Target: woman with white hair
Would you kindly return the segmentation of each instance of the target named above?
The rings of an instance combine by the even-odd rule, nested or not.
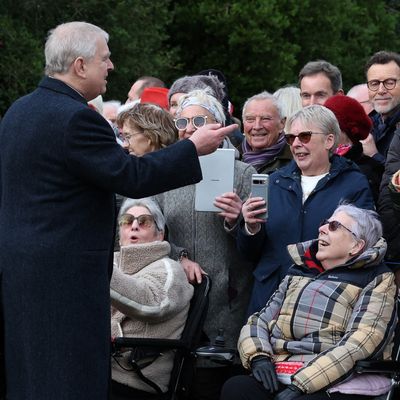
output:
[[[180,260],[190,282],[200,282],[204,272],[211,276],[213,287],[210,296],[209,312],[205,322],[204,330],[210,341],[216,337],[220,328],[224,329],[227,346],[232,347],[236,345],[240,329],[244,321],[249,295],[248,289],[251,285],[251,273],[253,265],[242,258],[237,251],[234,237],[237,227],[242,203],[250,194],[251,175],[256,172],[252,166],[235,160],[234,165],[234,192],[223,193],[215,199],[215,204],[222,212],[200,212],[195,210],[195,184],[155,196],[163,211],[168,229],[168,239],[172,246],[172,257]],[[180,140],[188,138],[201,126],[216,122],[224,124],[225,117],[221,104],[205,90],[197,90],[180,97],[175,122]],[[230,373],[230,368],[204,360],[197,363],[196,381],[191,399],[203,399],[205,391],[212,398],[218,399],[221,386]],[[229,140],[225,138],[220,147],[233,148]]]
[[[111,332],[113,337],[135,337],[179,339],[184,327],[189,310],[190,300],[193,294],[193,288],[187,280],[183,270],[178,262],[169,258],[170,246],[168,242],[164,241],[165,219],[160,209],[155,202],[148,198],[138,200],[126,199],[121,208],[118,221],[119,225],[120,251],[114,254],[114,268],[110,285],[112,306],[111,313]],[[131,351],[122,352],[121,356],[112,361],[112,377],[113,399],[118,400],[138,398],[145,392],[154,393],[154,389],[139,378],[134,372],[129,362]],[[149,365],[142,369],[143,375],[155,383],[163,392],[167,391],[173,364],[173,351],[167,351],[155,358]]]
[[[238,233],[238,247],[243,255],[258,263],[254,273],[255,280],[249,310],[249,314],[260,310],[285,276],[291,264],[291,260],[286,250],[287,244],[302,242],[314,238],[317,234],[320,221],[330,216],[340,201],[345,200],[365,209],[374,209],[374,203],[368,181],[353,162],[333,153],[339,138],[340,130],[337,120],[332,111],[320,105],[314,105],[303,108],[289,118],[288,125],[289,130],[285,137],[293,156],[293,160],[289,164],[270,175],[267,205],[261,197],[250,197],[244,204],[242,210],[245,223]],[[268,220],[261,219],[258,215],[265,212],[268,207]]]
[[[329,217],[320,223],[317,239],[307,242],[289,245],[288,250],[293,264],[282,282],[263,309],[252,315],[242,330],[238,345],[239,352],[244,366],[252,372],[252,376],[236,377],[226,383],[221,400],[298,400],[319,400],[372,399],[389,391],[391,384],[390,378],[379,374],[359,375],[354,371],[357,360],[391,360],[394,332],[397,321],[395,304],[397,290],[393,273],[383,261],[386,251],[386,243],[382,237],[382,226],[375,212],[359,208],[349,204],[341,204]]]

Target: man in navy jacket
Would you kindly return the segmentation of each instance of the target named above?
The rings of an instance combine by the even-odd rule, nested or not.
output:
[[[16,101],[5,115],[0,127],[0,245],[1,290],[4,318],[7,400],[106,399],[108,395],[110,334],[109,279],[111,275],[115,212],[114,192],[131,197],[143,197],[197,182],[202,178],[197,156],[216,150],[225,135],[236,127],[220,128],[216,125],[201,128],[190,138],[161,151],[139,158],[128,156],[116,142],[113,132],[102,116],[89,108],[86,102],[105,92],[107,75],[113,68],[107,43],[108,34],[96,26],[81,21],[60,25],[50,33],[46,43],[46,76],[34,92]]]

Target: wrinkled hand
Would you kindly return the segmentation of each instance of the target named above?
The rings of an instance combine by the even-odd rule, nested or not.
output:
[[[224,127],[219,124],[208,124],[198,129],[191,135],[189,139],[193,142],[196,148],[197,152],[199,156],[209,154],[215,151],[227,135],[232,132],[236,129],[238,129],[238,125],[234,124]]]
[[[225,218],[226,221],[230,227],[234,226],[241,212],[243,202],[235,192],[229,192],[215,198],[214,205],[223,210],[219,215]]]
[[[276,392],[278,389],[278,382],[276,373],[275,368],[273,364],[270,359],[264,356],[257,356],[252,360],[251,365],[252,374],[255,379],[261,383],[262,383],[265,389],[272,393]]]
[[[363,149],[363,153],[368,156],[371,157],[378,153],[378,150],[376,146],[375,141],[372,135],[373,134],[369,134],[366,139],[362,140],[360,140],[360,142],[362,145]]]
[[[303,395],[304,393],[294,385],[289,385],[282,391],[274,397],[274,400],[292,400],[297,398]]]
[[[242,209],[243,218],[246,223],[248,229],[252,232],[256,232],[259,228],[260,224],[265,222],[265,220],[261,218],[257,218],[257,215],[266,212],[266,208],[259,208],[266,205],[265,200],[261,197],[249,197],[244,203]]]
[[[202,279],[202,274],[206,274],[206,272],[202,270],[202,269],[199,264],[187,258],[183,258],[180,262],[183,268],[189,282],[192,283],[201,283]]]

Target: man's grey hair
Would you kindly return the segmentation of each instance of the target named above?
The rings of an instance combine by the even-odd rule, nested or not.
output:
[[[119,217],[126,213],[130,208],[135,207],[143,207],[147,208],[155,220],[156,230],[160,232],[165,232],[165,218],[160,208],[155,201],[150,198],[146,198],[136,199],[127,198],[123,203],[120,209],[119,213]]]
[[[279,118],[281,119],[285,118],[285,113],[282,104],[279,99],[267,91],[264,91],[260,93],[255,95],[254,95],[247,99],[243,106],[242,117],[244,120],[246,109],[247,107],[250,102],[255,101],[270,100],[272,103],[276,108],[278,112]]]
[[[299,73],[299,86],[302,79],[306,76],[311,76],[320,73],[324,73],[329,79],[331,83],[331,87],[334,94],[338,93],[338,91],[342,89],[342,76],[339,68],[332,64],[324,60],[317,60],[315,61],[311,61],[306,64]]]
[[[100,36],[108,42],[109,36],[107,32],[92,24],[85,22],[76,21],[61,24],[49,32],[45,47],[45,60],[46,58],[45,74],[50,76],[56,73],[62,74],[66,73],[76,58],[80,57],[89,60],[95,56],[97,46],[97,42]]]
[[[333,216],[339,212],[343,212],[354,220],[354,222],[351,227],[347,227],[352,230],[356,236],[356,237],[365,241],[365,245],[364,250],[371,248],[375,245],[382,235],[382,225],[379,219],[378,215],[375,211],[359,208],[351,204],[342,203],[334,210]]]
[[[287,124],[288,132],[290,133],[293,122],[297,120],[300,120],[302,124],[308,127],[314,126],[326,135],[330,134],[334,134],[334,144],[329,151],[332,155],[338,143],[341,131],[336,117],[334,113],[329,109],[323,106],[319,105],[310,105],[299,110],[289,117]]]

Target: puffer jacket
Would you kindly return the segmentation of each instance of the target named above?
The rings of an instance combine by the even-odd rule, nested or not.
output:
[[[271,175],[269,180],[268,207],[268,219],[261,227],[260,232],[253,236],[247,235],[243,227],[238,231],[237,238],[238,249],[244,257],[258,263],[254,272],[255,280],[248,313],[250,315],[264,307],[267,301],[285,276],[292,262],[286,248],[287,244],[303,242],[318,237],[318,229],[321,221],[330,217],[341,201],[346,201],[360,208],[371,209],[375,208],[371,191],[367,179],[353,162],[343,157],[335,155],[331,158],[331,166],[328,174],[322,178],[304,203],[302,201],[301,172],[294,161]]]
[[[111,326],[112,336],[179,339],[185,324],[193,291],[180,264],[168,257],[170,246],[167,242],[153,242],[121,247],[120,252],[114,254],[114,268],[111,283]],[[166,351],[151,364],[142,370],[143,374],[158,385],[164,393],[167,389],[173,364],[173,351]],[[152,388],[146,384],[133,372],[123,370],[114,359],[112,365],[112,379],[120,383],[143,391],[154,392]],[[131,352],[127,351],[117,360],[124,368],[132,369],[127,360]]]
[[[329,387],[348,378],[353,374],[355,361],[367,359],[390,359],[394,329],[397,322],[395,301],[396,291],[394,275],[382,261],[386,250],[386,242],[382,237],[374,247],[367,250],[357,257],[344,264],[329,270],[324,270],[316,258],[317,240],[288,247],[294,263],[287,275],[264,309],[250,317],[247,323],[242,329],[238,345],[242,363],[248,369],[252,358],[258,355],[267,355],[275,361],[302,361],[306,364],[292,376],[292,383],[306,393],[312,393]]]

